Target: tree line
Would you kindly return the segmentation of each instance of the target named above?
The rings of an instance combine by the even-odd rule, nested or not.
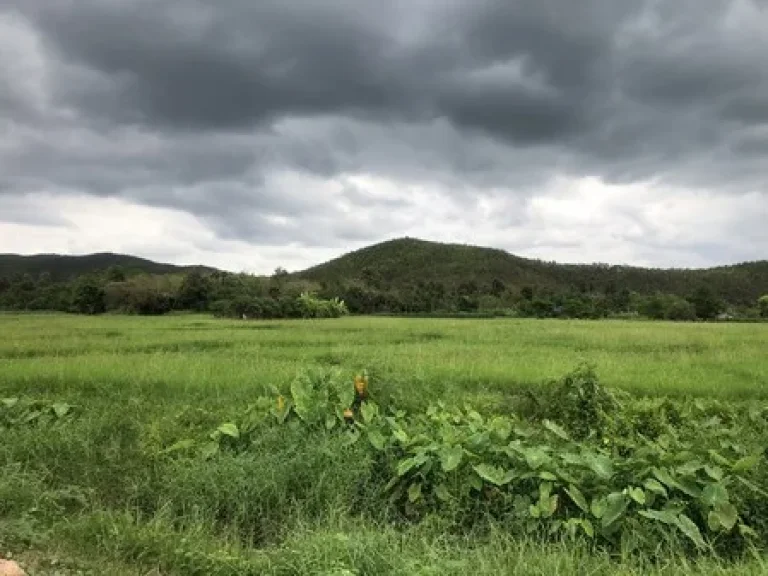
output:
[[[527,285],[520,287],[509,285],[497,277],[485,282],[468,279],[455,285],[433,280],[387,285],[371,274],[359,279],[332,281],[312,281],[292,275],[281,269],[268,276],[194,270],[184,273],[158,274],[127,274],[117,265],[103,271],[86,274],[66,280],[52,280],[48,274],[16,274],[9,278],[0,277],[0,310],[47,310],[86,314],[117,313],[148,315],[160,315],[175,311],[209,312],[223,317],[268,318],[332,317],[349,312],[355,314],[516,316],[546,318],[577,318],[640,317],[679,321],[721,319],[751,319],[768,318],[768,294],[749,304],[727,301],[710,286],[700,285],[684,296],[656,291],[646,293],[611,284],[600,289],[585,285],[575,285],[567,288]]]

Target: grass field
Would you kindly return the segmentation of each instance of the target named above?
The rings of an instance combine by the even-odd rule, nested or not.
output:
[[[209,458],[167,456],[163,450],[181,439],[215,430],[222,422],[235,421],[247,406],[276,387],[285,392],[301,370],[339,370],[350,378],[362,368],[371,373],[371,393],[386,404],[417,413],[438,400],[458,406],[468,403],[482,413],[507,413],[523,393],[539,394],[582,361],[592,362],[603,385],[642,397],[669,397],[682,403],[693,397],[747,407],[768,405],[768,326],[757,324],[679,324],[609,321],[466,320],[359,318],[314,321],[242,322],[183,315],[158,318],[39,315],[0,315],[0,397],[72,406],[73,417],[47,423],[0,426],[0,555],[10,551],[25,560],[32,574],[610,574],[768,574],[761,539],[735,561],[688,553],[656,555],[591,546],[582,542],[522,536],[490,522],[460,530],[448,513],[430,513],[413,522],[393,520],[382,499],[376,462],[360,443],[348,446],[332,433],[307,433],[298,427],[266,426],[248,450]]]

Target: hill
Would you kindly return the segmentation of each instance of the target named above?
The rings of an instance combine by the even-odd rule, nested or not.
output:
[[[768,293],[768,260],[706,269],[657,269],[605,264],[561,264],[517,257],[503,250],[466,245],[441,243],[407,238],[384,242],[358,250],[296,274],[300,278],[328,285],[355,282],[377,286],[386,290],[396,290],[422,283],[438,282],[449,290],[468,284],[475,284],[480,292],[486,292],[495,283],[504,285],[505,289],[519,291],[526,286],[552,293],[587,292],[613,293],[625,289],[643,294],[661,292],[686,297],[702,286],[709,288],[730,303],[750,305],[762,294]]]
[[[193,269],[208,270],[214,269],[194,266],[179,266],[157,262],[133,256],[110,253],[97,253],[95,254],[73,256],[50,254],[42,254],[26,256],[13,254],[0,254],[0,277],[11,278],[18,275],[28,274],[35,278],[44,273],[48,273],[53,281],[61,281],[91,273],[103,271],[113,267],[120,267],[128,275],[139,273],[160,274],[183,273]]]

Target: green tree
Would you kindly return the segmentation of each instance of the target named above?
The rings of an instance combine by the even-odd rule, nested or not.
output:
[[[696,311],[694,306],[686,300],[675,296],[671,296],[666,304],[665,317],[666,319],[676,321],[690,321],[696,319]]]
[[[490,293],[497,298],[502,296],[506,289],[506,287],[503,281],[497,278],[495,278],[492,280]]]
[[[209,302],[211,288],[207,278],[199,270],[193,270],[186,275],[181,285],[178,296],[178,304],[180,308],[189,310],[202,311],[207,309]]]
[[[106,311],[105,293],[103,288],[90,278],[83,278],[78,283],[73,294],[72,305],[73,310],[82,314],[100,314]]]
[[[639,306],[639,311],[642,315],[652,319],[663,319],[665,316],[665,304],[661,295],[656,294],[651,296],[650,296],[642,301]]]
[[[761,296],[758,300],[758,308],[760,312],[761,317],[768,318],[768,294]]]
[[[688,299],[695,308],[696,317],[703,319],[710,319],[715,317],[722,309],[722,302],[715,294],[712,289],[707,286],[702,286]]]
[[[524,300],[531,301],[533,300],[534,292],[533,288],[530,286],[524,286],[521,290],[521,296]]]
[[[108,268],[106,272],[106,277],[108,282],[124,282],[126,279],[126,275],[122,267],[117,265],[113,265]]]

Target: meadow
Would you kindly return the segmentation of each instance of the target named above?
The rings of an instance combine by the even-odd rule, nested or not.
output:
[[[366,317],[296,321],[233,321],[198,315],[175,315],[162,318],[2,314],[0,322],[0,476],[0,557],[9,552],[27,564],[30,574],[611,574],[759,574],[768,572],[766,526],[748,525],[750,518],[768,517],[768,475],[764,456],[752,453],[768,439],[768,330],[766,325],[608,321],[421,319]],[[581,524],[591,512],[572,496],[575,480],[559,469],[534,468],[540,498],[523,528],[513,500],[535,477],[495,478],[500,460],[484,461],[501,443],[471,450],[462,439],[435,450],[435,471],[425,459],[429,448],[414,439],[448,427],[457,438],[469,430],[523,439],[517,446],[528,461],[539,445],[553,462],[559,453],[584,449],[580,457],[612,457],[617,471],[606,484],[639,472],[628,465],[639,421],[651,418],[655,445],[678,441],[674,458],[683,455],[693,486],[678,479],[664,487],[644,476],[621,497],[622,534],[603,520],[603,536],[588,535],[595,528]],[[558,406],[564,376],[586,361],[592,366],[601,386],[585,376],[581,386],[622,404],[621,410],[596,401],[593,421]],[[351,433],[330,406],[337,382],[351,382],[365,369],[371,405],[392,417],[364,414]],[[661,528],[629,513],[648,505],[655,489],[678,514]],[[471,476],[444,499],[433,497],[454,470]],[[604,488],[582,473],[583,492],[596,501]],[[300,397],[327,384],[320,407]],[[704,461],[715,448],[727,464]],[[537,429],[528,435],[517,428],[529,422]],[[297,377],[308,374],[308,384],[296,387]],[[708,501],[701,520],[691,515]],[[703,527],[692,532],[688,517]],[[413,440],[396,440],[407,430]],[[398,477],[406,484],[391,489]]]

